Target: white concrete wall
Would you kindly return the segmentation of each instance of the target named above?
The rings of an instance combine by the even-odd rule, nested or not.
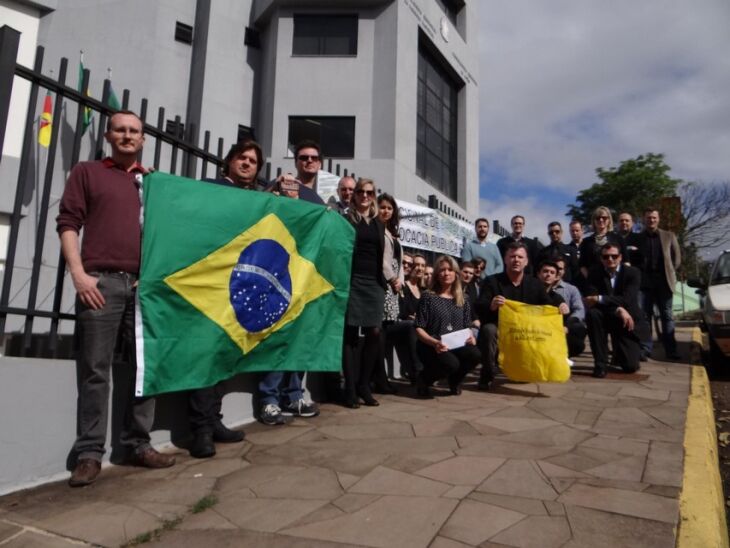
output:
[[[67,462],[75,437],[76,413],[76,375],[74,362],[69,360],[49,360],[0,357],[0,480],[0,495],[39,484],[68,478]],[[172,438],[176,444],[185,443],[188,435],[186,401],[182,394],[170,394],[158,398],[152,444],[159,448],[170,448]],[[227,390],[231,391],[223,400],[224,422],[230,427],[254,421],[251,394],[254,385],[252,376],[242,376],[226,383]],[[113,418],[110,413],[109,439],[111,435]],[[108,464],[109,450],[104,457]],[[107,443],[108,450],[112,447]]]

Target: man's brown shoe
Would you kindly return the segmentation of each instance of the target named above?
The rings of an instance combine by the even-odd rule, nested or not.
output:
[[[101,463],[95,459],[87,458],[79,459],[73,472],[69,480],[69,486],[74,487],[80,487],[88,485],[95,481],[101,469]]]
[[[165,468],[173,466],[175,463],[175,457],[171,455],[163,454],[150,447],[138,453],[134,454],[131,460],[134,465],[150,468]]]

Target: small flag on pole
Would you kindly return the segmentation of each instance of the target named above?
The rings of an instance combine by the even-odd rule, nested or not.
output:
[[[77,88],[79,92],[89,96],[88,85],[86,89],[83,89],[84,70],[83,59],[83,50],[80,53],[79,69],[78,78],[78,84]],[[85,133],[89,125],[91,124],[92,114],[91,108],[87,107],[83,107],[84,109],[82,131],[82,135]]]
[[[38,142],[42,147],[49,148],[52,132],[52,104],[50,91],[47,91],[44,101],[43,111],[41,115],[39,123]]]
[[[110,82],[109,91],[109,95],[107,101],[107,103],[112,109],[119,110],[121,109],[121,104],[119,100],[114,91],[113,87],[111,83],[112,79],[112,72],[111,68],[108,68],[108,78]]]

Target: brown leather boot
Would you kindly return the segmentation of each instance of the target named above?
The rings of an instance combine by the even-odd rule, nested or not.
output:
[[[164,468],[173,466],[175,463],[175,457],[172,455],[163,454],[150,447],[133,455],[131,461],[133,465],[149,468]]]
[[[94,482],[100,472],[101,467],[101,463],[95,459],[87,458],[79,459],[74,470],[69,480],[69,486],[74,487],[80,487],[88,485]]]

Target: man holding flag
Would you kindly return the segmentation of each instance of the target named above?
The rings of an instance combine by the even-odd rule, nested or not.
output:
[[[94,482],[99,473],[106,440],[111,369],[117,338],[120,331],[128,352],[124,370],[130,384],[120,442],[129,451],[131,462],[140,466],[159,468],[172,466],[176,458],[158,452],[151,447],[149,434],[154,418],[154,399],[133,397],[135,365],[132,349],[134,342],[134,307],[141,253],[140,204],[140,184],[145,170],[137,161],[137,156],[144,143],[142,120],[132,111],[120,111],[110,117],[105,137],[112,150],[111,156],[101,161],[81,162],[74,167],[68,180],[60,203],[57,227],[65,260],[77,293],[76,306],[77,315],[76,334],[78,343],[77,372],[78,385],[77,438],[73,448],[78,461],[68,483],[73,487],[84,486]],[[81,247],[79,234],[82,229],[85,235]]]

